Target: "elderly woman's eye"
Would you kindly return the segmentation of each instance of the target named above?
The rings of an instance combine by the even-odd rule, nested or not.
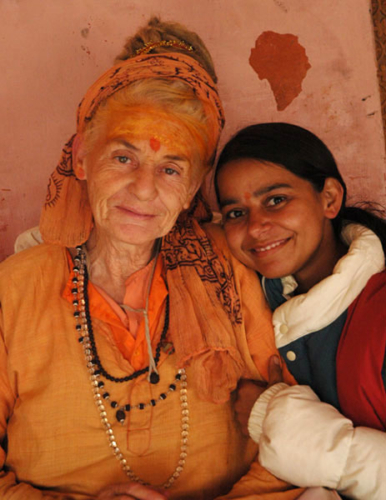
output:
[[[119,155],[121,156],[116,156],[115,159],[117,159],[119,162],[124,164],[129,163],[131,162],[131,158],[127,157],[129,156]]]
[[[165,173],[170,176],[174,175],[178,175],[179,173],[180,172],[176,169],[172,167],[165,167],[164,170]]]

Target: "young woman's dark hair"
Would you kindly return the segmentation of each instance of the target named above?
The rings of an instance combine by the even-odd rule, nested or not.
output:
[[[219,201],[219,194],[217,182],[218,173],[225,164],[242,159],[250,159],[277,164],[311,183],[318,192],[322,192],[326,178],[336,178],[344,189],[344,194],[341,208],[336,218],[332,222],[336,238],[340,235],[343,222],[348,221],[358,223],[372,230],[380,239],[386,256],[386,222],[383,217],[383,210],[368,202],[354,206],[346,207],[346,197],[347,191],[345,183],[337,167],[334,157],[327,147],[319,138],[309,131],[301,127],[286,123],[264,123],[249,126],[239,131],[226,145],[219,156],[214,181],[217,199]]]

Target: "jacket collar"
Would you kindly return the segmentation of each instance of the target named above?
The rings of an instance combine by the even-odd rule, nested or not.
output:
[[[306,294],[290,297],[297,285],[293,277],[286,277],[281,280],[282,293],[286,301],[275,309],[273,315],[273,323],[277,348],[282,347],[312,332],[318,331],[327,326],[343,313],[363,290],[371,276],[385,269],[385,258],[380,240],[371,230],[356,224],[350,224],[343,228],[341,236],[343,240],[349,247],[347,254],[340,259],[335,266],[333,273],[310,289]],[[269,300],[269,280],[263,279],[263,287]]]

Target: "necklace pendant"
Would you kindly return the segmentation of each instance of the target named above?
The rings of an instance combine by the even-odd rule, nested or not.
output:
[[[122,425],[124,424],[126,416],[124,411],[121,409],[116,412],[116,418],[118,422]]]
[[[158,373],[154,372],[153,371],[150,375],[150,379],[149,380],[151,384],[158,384],[160,377]]]

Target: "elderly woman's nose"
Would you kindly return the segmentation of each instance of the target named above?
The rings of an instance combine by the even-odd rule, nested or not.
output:
[[[131,191],[137,196],[137,198],[145,200],[152,199],[156,196],[156,183],[155,174],[148,169],[144,168],[138,168],[133,174],[133,178],[130,184]]]

